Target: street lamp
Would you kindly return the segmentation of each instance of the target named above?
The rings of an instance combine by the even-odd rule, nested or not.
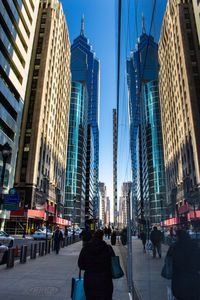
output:
[[[76,210],[76,196],[74,196],[73,199],[73,241],[75,241],[75,224]]]
[[[0,189],[0,206],[2,205],[3,201],[3,189],[5,173],[6,168],[6,164],[8,161],[12,153],[12,149],[8,143],[3,144],[5,145],[0,145],[0,150],[2,153],[3,162],[3,166],[1,174]]]

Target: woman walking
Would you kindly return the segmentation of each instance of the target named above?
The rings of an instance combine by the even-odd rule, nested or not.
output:
[[[81,270],[85,270],[84,277],[84,287],[86,298],[88,300],[112,300],[113,287],[111,269],[111,259],[112,251],[109,250],[109,247],[103,239],[103,231],[99,229],[94,234],[92,241],[87,243],[82,249],[80,253],[78,261],[78,265]]]

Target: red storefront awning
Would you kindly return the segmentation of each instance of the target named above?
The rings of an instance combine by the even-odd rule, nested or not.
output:
[[[194,211],[190,211],[187,215],[189,221],[190,220],[194,218],[195,218],[195,214],[196,216],[196,218],[200,218],[200,210],[196,210],[194,213]]]
[[[179,221],[178,217],[174,217],[176,218],[171,218],[164,221],[164,223],[163,221],[161,225],[164,226],[162,225],[166,226],[170,226],[175,225],[179,223]]]
[[[24,217],[40,219],[45,219],[45,211],[41,210],[35,210],[27,209],[29,210],[20,209],[22,210],[12,211],[11,213],[11,217]]]
[[[71,221],[64,219],[59,217],[49,216],[48,220],[53,223],[58,224],[56,225],[61,225],[66,226],[71,225]]]

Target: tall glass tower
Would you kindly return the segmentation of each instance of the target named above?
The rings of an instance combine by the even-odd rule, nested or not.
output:
[[[147,154],[152,143],[154,143],[155,133],[152,137],[151,143],[147,142],[147,134],[146,129],[143,123],[145,122],[145,117],[149,108],[149,97],[152,97],[153,93],[145,92],[145,88],[148,89],[148,83],[158,79],[158,72],[159,68],[158,63],[158,46],[155,42],[152,36],[148,36],[145,31],[144,20],[143,23],[142,33],[138,40],[137,49],[131,53],[131,57],[127,62],[127,79],[128,85],[129,107],[130,137],[130,144],[132,164],[133,194],[133,217],[135,216],[139,224],[145,224],[146,222],[151,220],[149,210],[147,209],[151,200],[149,193],[151,189],[149,183],[151,179],[150,169],[148,167],[148,159]],[[158,200],[165,199],[165,195],[160,196],[156,196]],[[157,148],[153,151],[159,151],[160,144],[155,144]],[[160,118],[159,120],[159,124],[155,125],[161,128]],[[153,119],[156,115],[152,113]],[[155,178],[153,178],[153,185],[155,182]],[[148,199],[144,201],[144,196]],[[147,105],[144,105],[144,100]]]
[[[64,212],[65,218],[70,219],[75,223],[83,226],[85,221],[85,201],[86,169],[86,143],[87,133],[86,114],[87,116],[86,107],[87,109],[86,100],[86,91],[85,86],[81,83],[72,81],[70,110],[68,142],[67,161],[66,179]]]
[[[85,82],[88,98],[88,115],[87,124],[91,127],[94,140],[93,146],[94,148],[94,155],[93,172],[94,176],[93,187],[88,190],[93,190],[93,216],[95,219],[98,215],[99,198],[98,195],[99,169],[99,96],[100,64],[98,59],[96,58],[88,39],[85,37],[84,28],[84,19],[82,16],[81,26],[81,30],[80,34],[73,42],[71,47],[71,51],[72,63],[71,62],[72,80],[74,81]],[[87,143],[91,143],[91,139],[89,138]]]

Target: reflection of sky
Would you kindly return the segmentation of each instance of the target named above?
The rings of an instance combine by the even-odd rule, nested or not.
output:
[[[116,80],[117,76],[116,71],[116,49],[116,28],[115,23],[116,1],[114,0],[61,0],[67,19],[71,43],[72,43],[74,38],[80,34],[81,20],[82,14],[84,14],[85,20],[85,34],[89,39],[93,49],[100,60],[100,146],[99,177],[100,181],[106,183],[108,194],[112,202],[112,187],[113,183],[112,176],[113,161],[112,130],[112,109],[116,107]],[[129,56],[130,51],[135,48],[137,38],[134,13],[135,11],[134,3],[138,4],[138,34],[141,35],[141,17],[143,11],[145,18],[146,28],[146,32],[149,33],[150,20],[153,0],[147,0],[127,1],[123,1],[122,36],[122,52],[120,104],[119,124],[118,159],[118,199],[121,193],[121,186],[123,181],[127,181],[131,180],[129,146],[128,133],[127,98],[127,92],[125,66],[126,57]],[[166,0],[157,0],[157,5],[154,24],[152,28],[152,34],[158,42],[161,22],[166,3]],[[127,39],[127,23],[130,24],[130,35]],[[127,18],[128,5],[130,1],[129,13],[129,23]]]

